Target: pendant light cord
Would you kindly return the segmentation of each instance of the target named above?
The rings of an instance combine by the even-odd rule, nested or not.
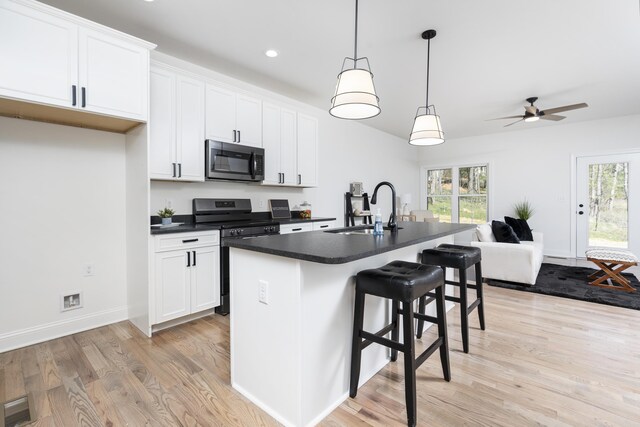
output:
[[[429,101],[429,74],[430,68],[429,70],[430,58],[430,43],[431,39],[428,39],[428,44],[427,63],[426,72],[427,76],[426,81],[426,102],[425,106],[428,113]]]
[[[357,65],[357,53],[358,33],[358,0],[356,0],[355,3],[355,31],[354,52],[354,69],[356,69]]]

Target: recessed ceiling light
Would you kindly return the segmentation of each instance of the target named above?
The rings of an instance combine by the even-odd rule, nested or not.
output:
[[[277,57],[279,53],[276,50],[270,49],[264,52],[267,57],[273,58]]]
[[[144,0],[144,1],[148,2],[152,2],[155,0]]]

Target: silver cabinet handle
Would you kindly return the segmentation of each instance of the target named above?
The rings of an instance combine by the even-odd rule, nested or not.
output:
[[[233,142],[236,142],[237,138],[237,131],[235,130],[233,130]]]
[[[298,185],[301,185],[301,174],[298,174]]]
[[[182,175],[181,170],[181,163],[178,163],[178,177],[179,179]]]
[[[81,88],[82,102],[82,108],[86,108],[86,88],[84,87]]]
[[[76,85],[72,85],[72,106],[76,106],[77,102],[77,98],[76,93],[77,88]]]
[[[239,130],[237,131],[238,135],[238,141],[236,142],[240,143],[241,141],[241,131]]]
[[[294,232],[301,231],[302,231],[302,228],[295,228],[291,230]]]
[[[172,168],[173,172],[172,173],[172,177],[176,177],[176,163],[172,163]]]

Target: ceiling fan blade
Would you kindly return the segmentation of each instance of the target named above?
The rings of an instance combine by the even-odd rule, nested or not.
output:
[[[555,115],[543,115],[539,118],[545,120],[558,121],[562,120],[566,118],[565,116]]]
[[[522,119],[525,117],[521,115],[514,115],[516,116],[499,117],[501,118],[487,119],[486,121],[498,120],[507,119],[521,118]]]
[[[520,122],[524,120],[524,118],[521,118],[520,120],[513,122],[504,126],[504,127],[508,127]]]
[[[544,110],[539,113],[542,115],[548,115],[557,113],[567,111],[584,108],[588,107],[588,104],[584,103],[580,103],[578,104],[568,105],[566,106],[553,108]]]
[[[533,115],[535,115],[537,111],[537,108],[535,106],[531,105],[529,106],[524,106],[525,110],[529,113]]]

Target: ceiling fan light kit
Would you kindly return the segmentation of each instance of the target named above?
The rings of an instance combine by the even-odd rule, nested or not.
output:
[[[355,0],[355,32],[354,55],[352,59],[348,57],[344,59],[341,71],[338,77],[335,94],[331,101],[332,105],[329,112],[332,116],[343,119],[357,120],[370,118],[378,115],[381,111],[379,104],[379,98],[376,93],[373,81],[373,75],[369,64],[368,57],[358,58],[357,53],[358,9],[358,0]],[[353,63],[352,68],[344,68],[349,61]]]
[[[436,31],[432,29],[422,32],[422,38],[428,41],[428,46],[426,68],[426,99],[425,106],[418,108],[409,140],[409,144],[413,145],[422,146],[438,145],[444,142],[444,133],[434,105],[429,105],[429,71],[430,49],[430,42],[436,35]],[[421,115],[421,110],[425,111]]]
[[[513,125],[522,121],[527,122],[534,122],[540,120],[540,119],[554,121],[559,121],[564,119],[567,117],[558,115],[556,113],[578,109],[585,108],[589,105],[585,103],[573,104],[544,110],[540,110],[533,104],[539,99],[536,97],[530,97],[525,100],[531,105],[525,106],[525,115],[519,115],[496,118],[491,120],[514,119],[518,118],[519,120],[506,125],[503,127],[508,127]]]

